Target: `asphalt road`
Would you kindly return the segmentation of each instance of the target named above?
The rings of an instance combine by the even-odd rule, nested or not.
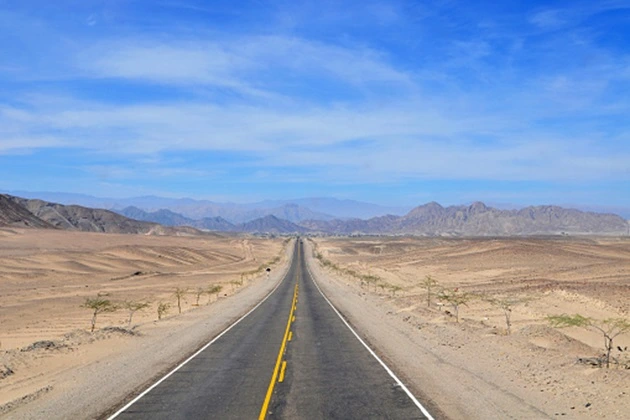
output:
[[[254,419],[258,418],[281,419],[421,419],[426,418],[410,398],[345,325],[316,288],[306,267],[301,242],[297,241],[292,265],[279,286],[257,309],[199,354],[116,417],[120,419]]]

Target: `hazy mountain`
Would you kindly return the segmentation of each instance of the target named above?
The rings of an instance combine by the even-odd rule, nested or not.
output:
[[[164,209],[153,212],[147,212],[136,207],[131,206],[121,210],[117,210],[116,212],[132,219],[157,223],[166,226],[189,226],[205,230],[220,231],[233,231],[237,228],[231,223],[221,217],[203,218],[199,220],[190,219],[180,214]]]
[[[389,214],[396,215],[403,215],[409,211],[411,207],[401,206],[384,206],[371,203],[352,200],[321,197],[317,198],[305,198],[289,200],[265,201],[256,204],[263,206],[279,206],[289,204],[293,204],[310,209],[310,210],[327,214],[340,219],[347,218],[366,219]],[[313,217],[312,220],[326,220],[326,219]]]
[[[147,212],[136,207],[130,206],[116,212],[129,218],[137,220],[157,223],[166,226],[194,226],[195,221],[184,216],[166,209],[162,209],[154,212]]]
[[[474,203],[469,206],[452,206],[445,208],[437,203],[433,202],[415,208],[403,217],[388,216],[363,220],[308,221],[300,224],[310,229],[323,232],[349,234],[359,233],[370,234],[405,234],[422,235],[489,236],[551,234],[607,234],[624,235],[628,233],[628,222],[617,215],[586,212],[554,206],[533,206],[518,210],[497,210],[479,202]]]
[[[153,196],[146,196],[120,199],[112,198],[102,198],[81,194],[40,192],[14,191],[9,194],[35,199],[41,199],[69,205],[72,204],[98,208],[122,210],[128,207],[135,207],[147,212],[153,212],[163,209],[167,209],[194,220],[198,220],[207,217],[221,217],[233,223],[240,223],[266,216],[271,215],[297,223],[306,220],[331,220],[335,218],[366,218],[389,214],[401,215],[407,212],[410,208],[380,206],[375,204],[350,200],[342,200],[331,198],[305,198],[293,200],[284,200],[266,201],[242,204],[238,203],[218,203],[206,200],[197,200],[186,198],[176,199]]]
[[[286,220],[280,219],[272,215],[261,218],[238,225],[237,229],[242,232],[261,233],[273,233],[277,234],[292,233],[302,233],[307,231],[308,229]]]

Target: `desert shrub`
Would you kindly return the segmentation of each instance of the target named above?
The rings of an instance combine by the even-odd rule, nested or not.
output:
[[[142,311],[151,305],[149,302],[141,301],[137,301],[125,300],[121,306],[128,311],[128,327],[130,327],[132,322],[132,318],[134,314],[138,311]]]
[[[163,316],[167,314],[170,308],[170,304],[165,302],[159,302],[157,308],[158,320],[161,320]]]
[[[451,305],[453,311],[456,318],[456,322],[459,322],[459,309],[461,305],[465,305],[474,297],[470,294],[459,290],[459,288],[451,289],[442,289],[438,294],[438,298],[443,301]]]
[[[613,347],[613,340],[620,335],[630,331],[630,321],[623,318],[610,318],[602,320],[598,320],[577,314],[571,315],[563,314],[561,315],[548,316],[547,319],[551,325],[558,328],[562,328],[574,326],[601,333],[604,339],[604,344],[605,352],[603,356],[603,361],[607,368],[610,368],[611,353]]]
[[[98,315],[102,313],[114,312],[118,309],[117,305],[108,299],[104,298],[101,294],[94,298],[87,298],[82,306],[83,307],[92,310],[91,328],[90,332],[94,331]]]
[[[188,292],[188,288],[183,288],[177,287],[172,295],[176,298],[177,301],[178,311],[180,315],[182,310],[181,307],[181,302],[185,297],[185,296]]]
[[[430,275],[426,275],[421,284],[427,291],[427,307],[430,307],[431,305],[432,294],[435,287],[439,285],[437,281]]]

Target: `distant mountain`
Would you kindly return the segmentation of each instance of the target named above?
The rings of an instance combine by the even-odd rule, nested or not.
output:
[[[273,233],[277,234],[296,233],[303,233],[309,230],[286,220],[280,219],[272,215],[261,218],[238,225],[237,229],[242,232],[259,233]]]
[[[376,204],[346,199],[339,199],[327,197],[320,197],[318,198],[305,198],[289,200],[265,201],[256,204],[263,207],[276,207],[288,204],[292,204],[307,208],[313,211],[327,214],[339,219],[366,219],[390,214],[402,216],[411,209],[411,206],[384,206]],[[328,220],[320,217],[312,217],[313,220]]]
[[[194,226],[200,229],[215,231],[225,231],[225,232],[237,230],[236,226],[221,217],[207,217],[200,220],[195,221]]]
[[[194,220],[187,218],[182,215],[166,209],[162,209],[154,212],[147,212],[136,207],[131,206],[115,212],[129,218],[137,220],[157,223],[166,226],[193,226]]]
[[[166,226],[188,226],[206,230],[219,231],[235,231],[236,227],[231,223],[220,217],[205,218],[198,220],[191,219],[179,214],[166,209],[162,209],[154,212],[147,212],[136,207],[130,206],[116,212],[127,217],[138,220],[156,223]]]
[[[297,223],[306,220],[331,220],[337,218],[367,218],[389,214],[403,215],[408,211],[410,207],[400,207],[382,206],[370,203],[348,200],[341,200],[333,198],[306,198],[291,200],[271,200],[246,204],[236,203],[218,203],[206,200],[197,200],[186,198],[176,199],[153,196],[146,196],[120,199],[112,198],[102,198],[81,194],[41,192],[13,191],[8,194],[34,199],[40,199],[69,205],[73,204],[96,208],[101,208],[120,211],[128,207],[135,207],[147,212],[153,212],[163,209],[167,209],[194,220],[198,220],[207,217],[221,217],[232,223],[240,223],[271,215]]]
[[[601,234],[624,235],[628,233],[628,222],[617,215],[586,212],[554,206],[533,206],[518,210],[500,210],[489,207],[479,201],[468,206],[452,206],[445,208],[437,203],[433,202],[415,208],[403,217],[387,216],[363,220],[306,221],[300,225],[319,232],[343,234],[404,234],[434,236],[442,235],[455,236],[497,236],[551,234]]]
[[[41,228],[53,228],[55,227],[48,223],[34,215],[19,203],[14,200],[14,197],[2,194],[0,194],[0,226],[26,227]]]

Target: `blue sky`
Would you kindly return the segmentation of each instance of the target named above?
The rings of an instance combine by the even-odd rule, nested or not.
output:
[[[246,202],[267,199],[324,196],[364,200],[384,204],[413,205],[435,200],[448,205],[479,200],[495,203],[556,204],[630,207],[630,1],[481,2],[449,1],[340,1],[62,0],[56,1],[0,0],[0,190],[61,191],[115,197],[154,195]]]

